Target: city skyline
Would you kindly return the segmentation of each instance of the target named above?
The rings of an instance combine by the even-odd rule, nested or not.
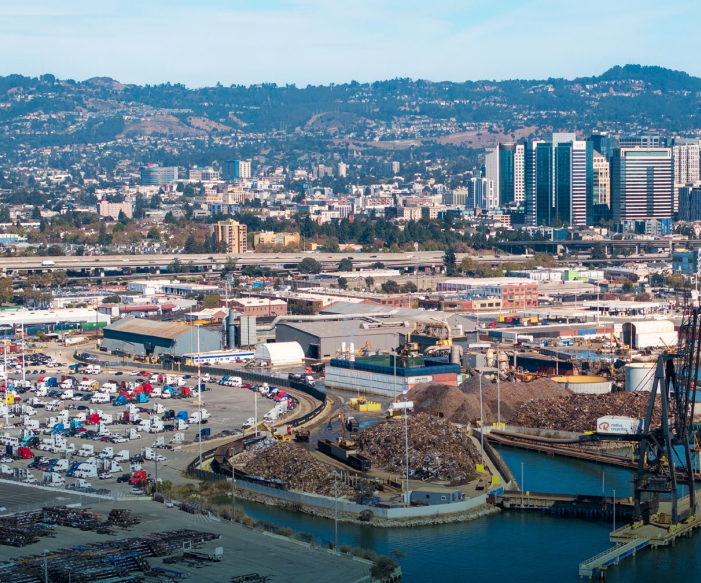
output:
[[[612,66],[633,63],[657,65],[701,75],[701,67],[693,56],[695,3],[685,1],[663,6],[648,0],[607,3],[597,0],[584,6],[564,6],[554,0],[512,0],[496,5],[481,1],[440,0],[429,5],[419,1],[384,0],[380,2],[329,3],[318,0],[211,0],[196,5],[187,1],[138,3],[133,1],[89,3],[84,0],[69,0],[60,4],[41,0],[29,6],[16,0],[7,0],[0,9],[0,47],[8,57],[0,67],[0,74],[51,75],[79,80],[104,75],[126,83],[149,84],[176,82],[192,87],[270,82],[296,85],[362,82],[403,77],[457,81],[487,79],[578,77],[598,74]],[[656,43],[620,43],[621,36],[656,39]],[[534,54],[547,54],[547,58],[533,59]]]

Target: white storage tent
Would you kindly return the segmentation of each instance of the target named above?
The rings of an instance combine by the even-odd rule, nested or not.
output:
[[[670,345],[677,345],[677,333],[674,327],[674,323],[668,320],[644,320],[640,321],[635,320],[623,323],[623,342],[631,346],[636,349],[643,349],[649,347],[660,347],[665,344]]]
[[[304,353],[301,345],[297,342],[281,342],[277,343],[260,344],[255,348],[254,359],[256,363],[265,362],[273,366],[300,364],[304,359]]]

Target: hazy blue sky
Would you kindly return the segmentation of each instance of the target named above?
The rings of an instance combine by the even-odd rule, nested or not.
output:
[[[666,66],[701,76],[701,61],[698,57],[699,0],[429,0],[0,0],[0,74],[19,73],[35,76],[44,73],[81,80],[94,76],[109,76],[127,83],[181,82],[189,86],[244,84],[263,82],[314,84],[407,77],[441,80],[570,77],[598,74],[616,64],[636,63]]]

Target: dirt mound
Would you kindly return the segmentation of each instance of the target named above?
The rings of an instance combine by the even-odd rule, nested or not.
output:
[[[578,394],[555,398],[534,400],[523,405],[508,423],[519,426],[579,432],[595,430],[597,418],[609,415],[614,415],[634,417],[643,417],[646,412],[649,400],[649,393],[643,392],[626,392],[596,395]],[[659,407],[657,407],[653,418],[653,424],[659,423],[661,418]]]
[[[414,403],[415,410],[436,416],[441,412],[447,420],[457,423],[471,423],[480,418],[480,386],[479,377],[473,377],[462,383],[459,388],[436,384],[417,385],[407,394]],[[570,391],[563,388],[557,383],[548,379],[539,379],[526,383],[515,383],[501,382],[498,390],[496,383],[482,379],[482,404],[485,423],[497,422],[499,409],[498,401],[500,401],[501,421],[511,418],[523,404],[533,399],[541,399],[569,395]]]
[[[408,416],[409,462],[410,473],[415,478],[430,481],[449,481],[459,483],[468,482],[476,477],[475,467],[480,458],[479,453],[471,439],[446,420],[433,417],[422,413]],[[359,434],[358,442],[363,454],[371,458],[375,466],[392,473],[403,475],[405,471],[405,428],[403,419],[376,424]]]
[[[244,468],[248,474],[270,480],[280,480],[288,483],[290,489],[330,496],[334,496],[334,477],[332,469],[319,461],[307,451],[300,447],[291,443],[276,442],[258,453]],[[337,481],[338,496],[351,496],[355,492],[343,482]]]

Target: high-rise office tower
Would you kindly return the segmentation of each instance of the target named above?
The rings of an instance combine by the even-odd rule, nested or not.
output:
[[[237,160],[225,161],[223,165],[223,170],[222,175],[224,180],[243,179],[251,178],[251,163],[247,161]]]
[[[621,149],[626,148],[642,148],[646,149],[655,148],[666,148],[668,145],[668,141],[666,137],[655,135],[641,135],[637,136],[624,136],[619,139],[619,146]]]
[[[552,219],[553,165],[553,149],[551,143],[539,140],[529,142],[526,151],[525,176],[526,180],[525,207],[526,223],[533,226],[549,225]]]
[[[576,139],[571,141],[561,142],[555,147],[554,166],[555,179],[553,184],[554,190],[554,219],[560,223],[567,223],[571,226],[583,226],[587,224],[587,194],[591,192],[591,168],[588,158],[593,156],[593,150],[590,143]]]
[[[597,151],[593,152],[593,182],[591,202],[591,220],[589,224],[598,224],[602,219],[606,221],[611,218],[610,211],[610,165],[606,157]]]
[[[611,165],[611,201],[613,220],[617,223],[628,220],[659,219],[671,219],[673,212],[673,167],[672,152],[670,148],[620,148],[615,150]]]
[[[615,149],[618,145],[616,138],[615,138],[606,132],[598,132],[591,135],[589,139],[592,143],[594,150],[602,155],[608,162],[612,157]]]

